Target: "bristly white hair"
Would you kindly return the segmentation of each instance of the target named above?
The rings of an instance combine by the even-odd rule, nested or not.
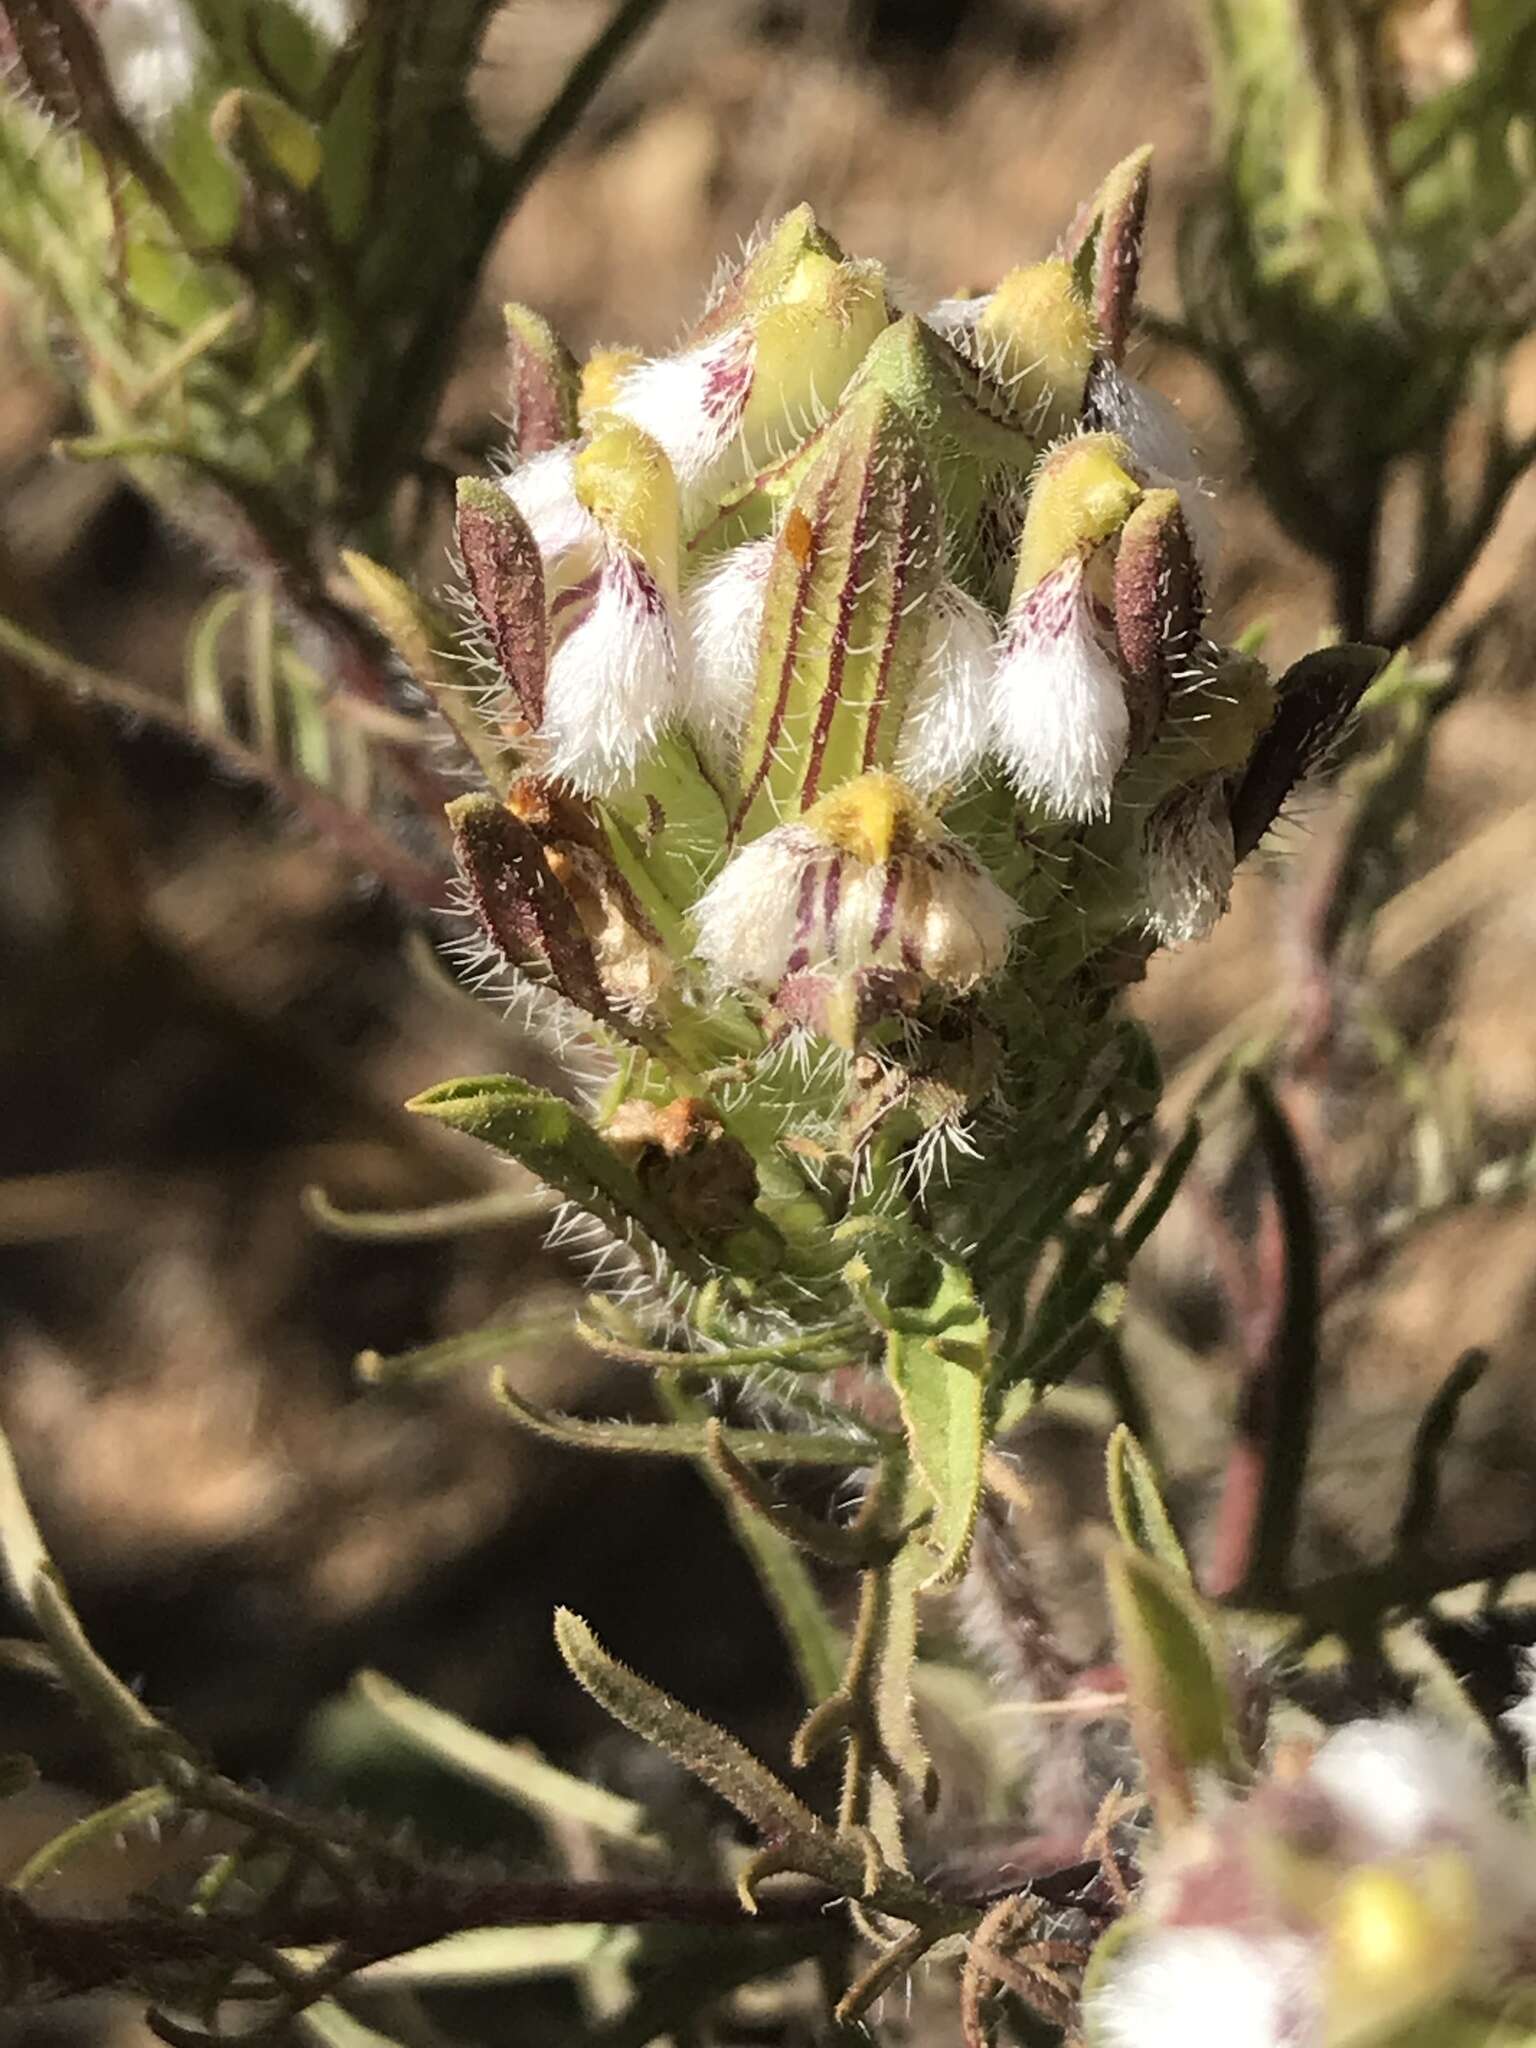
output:
[[[996,658],[997,628],[987,609],[947,578],[939,584],[928,604],[927,636],[916,685],[902,725],[896,768],[900,777],[925,798],[965,780],[978,765],[987,745],[992,673]]]
[[[578,498],[575,487],[575,444],[565,443],[529,457],[501,479],[501,488],[521,514],[539,550],[545,574],[546,593],[552,595],[561,586],[579,581],[596,567],[601,547],[601,527],[591,511]]]
[[[777,542],[770,536],[734,547],[698,579],[687,593],[685,604],[691,655],[685,713],[712,759],[733,759],[749,717],[755,688],[757,658],[769,573]]]
[[[644,563],[621,544],[605,539],[599,566],[586,589],[569,591],[569,617],[553,647],[547,667],[542,738],[550,748],[546,771],[588,794],[608,794],[630,781],[641,758],[651,750],[680,707],[678,636],[670,604]]]
[[[1113,783],[1127,753],[1130,725],[1123,678],[1096,625],[1081,560],[1074,555],[1044,578],[1015,605],[1008,618],[992,689],[992,741],[1020,793],[1060,816],[1084,822],[1108,813]]]
[[[1221,538],[1214,492],[1203,470],[1199,451],[1179,410],[1164,394],[1126,375],[1116,364],[1103,363],[1094,372],[1089,394],[1092,410],[1107,431],[1120,437],[1130,449],[1135,463],[1153,486],[1175,488],[1201,569],[1209,574],[1218,559]]]
[[[1208,937],[1228,907],[1235,868],[1235,853],[1227,790],[1221,777],[1175,794],[1148,815],[1143,832],[1143,866],[1146,926],[1164,946],[1175,947]]]
[[[1256,1934],[1214,1927],[1163,1927],[1130,1944],[1089,1997],[1085,2011],[1095,2048],[1323,2048],[1323,2020],[1319,1999],[1324,1963],[1316,1945],[1299,1935],[1276,1932]]]
[[[623,373],[610,409],[652,437],[666,452],[684,494],[685,508],[706,501],[746,475],[746,450],[738,437],[755,375],[756,345],[750,328],[743,323],[708,341],[673,354],[649,359]]]

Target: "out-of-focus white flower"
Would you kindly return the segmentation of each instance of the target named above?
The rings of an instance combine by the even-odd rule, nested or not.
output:
[[[963,781],[976,766],[987,746],[997,631],[989,613],[954,582],[941,582],[927,605],[927,635],[916,684],[902,726],[896,766],[902,780],[924,797]]]
[[[880,966],[905,971],[954,991],[966,989],[998,972],[1006,957],[1019,912],[964,846],[950,836],[897,778],[871,771],[824,797],[799,820],[775,828],[736,853],[696,906],[697,951],[706,964],[729,982],[771,992],[787,977],[825,969],[842,975]]]
[[[1059,816],[1085,822],[1108,812],[1114,779],[1125,758],[1131,731],[1123,678],[1107,643],[1108,624],[1100,625],[1086,583],[1084,558],[1073,554],[1022,595],[1009,613],[992,690],[992,737],[995,748],[1020,792]]]
[[[1220,778],[1175,793],[1151,813],[1144,824],[1143,855],[1147,927],[1161,942],[1171,947],[1207,937],[1228,906],[1235,867],[1235,851],[1226,788]]]
[[[113,90],[126,115],[149,130],[162,125],[196,90],[210,52],[192,0],[96,0],[88,8]],[[340,43],[352,31],[354,0],[288,0],[291,7],[325,42]]]
[[[1306,1938],[1282,1932],[1252,1933],[1217,1927],[1163,1927],[1134,1942],[1089,2003],[1090,2038],[1095,2048],[1323,2048],[1317,1952]]]
[[[1085,2009],[1091,2048],[1152,2048],[1253,2043],[1253,2048],[1366,2048],[1455,2011],[1463,1997],[1496,1995],[1529,1961],[1536,1924],[1532,1834],[1508,1812],[1479,1756],[1448,1729],[1405,1717],[1354,1722],[1331,1735],[1301,1772],[1260,1785],[1247,1799],[1224,1801],[1169,1839],[1150,1861],[1124,1946],[1109,1957]]]
[[[1096,367],[1089,388],[1090,411],[1103,428],[1124,441],[1148,484],[1175,488],[1201,566],[1209,573],[1218,556],[1220,537],[1213,490],[1203,472],[1199,451],[1180,412],[1165,395],[1129,377],[1118,365],[1105,362]]]
[[[110,82],[126,115],[149,129],[161,124],[193,93],[206,53],[205,39],[190,0],[106,0],[95,16],[94,26]]]
[[[1502,1717],[1505,1725],[1513,1732],[1525,1752],[1528,1766],[1536,1773],[1536,1654],[1528,1651],[1523,1661],[1524,1692]]]
[[[745,728],[753,698],[757,658],[769,573],[777,542],[772,535],[731,549],[692,585],[685,600],[691,653],[686,711],[690,721],[712,754],[729,756]]]

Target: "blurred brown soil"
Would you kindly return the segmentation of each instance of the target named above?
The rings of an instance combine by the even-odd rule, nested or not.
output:
[[[768,1626],[744,1632],[745,1573],[693,1479],[546,1453],[498,1426],[476,1370],[406,1393],[358,1389],[350,1360],[465,1330],[509,1304],[568,1299],[569,1275],[527,1229],[423,1246],[335,1243],[306,1221],[299,1194],[318,1180],[345,1206],[420,1205],[491,1185],[474,1148],[426,1136],[396,1105],[432,1079],[527,1061],[512,1030],[433,983],[399,916],[330,858],[174,744],[63,707],[7,674],[0,712],[0,946],[6,961],[0,1024],[0,1398],[41,1517],[105,1650],[228,1764],[281,1773],[307,1712],[370,1661],[489,1725],[565,1748],[593,1727],[555,1676],[546,1616],[556,1597],[587,1610],[619,1650],[742,1727],[782,1707]],[[772,210],[806,197],[846,244],[882,257],[920,303],[1045,252],[1096,179],[1130,147],[1153,141],[1158,173],[1148,297],[1172,309],[1171,232],[1201,165],[1203,114],[1194,54],[1178,0],[982,6],[950,37],[944,9],[881,7],[874,46],[854,37],[860,10],[679,0],[506,230],[443,425],[445,446],[486,446],[499,403],[496,307],[511,295],[547,310],[577,347],[618,338],[662,346],[686,319],[717,259]],[[1471,1127],[1508,1152],[1527,1142],[1536,1108],[1536,896],[1536,730],[1529,693],[1529,572],[1536,503],[1522,495],[1450,630],[1515,587],[1507,630],[1437,734],[1407,873],[1439,878],[1389,971],[1357,988],[1455,1076]],[[1448,1214],[1371,1269],[1334,1309],[1315,1548],[1320,1560],[1379,1546],[1391,1522],[1416,1409],[1466,1343],[1494,1351],[1451,1468],[1449,1529],[1468,1545],[1529,1525],[1536,1501],[1529,1349],[1536,1227],[1521,1205]],[[86,658],[173,688],[182,633],[206,581],[198,558],[109,476],[48,459],[63,401],[12,335],[0,388],[0,602]],[[1341,812],[1323,795],[1281,834],[1285,855],[1258,862],[1215,941],[1154,966],[1139,1000],[1183,1100],[1207,1047],[1258,1003],[1275,1020],[1308,973],[1308,898]],[[1209,1199],[1180,1201],[1150,1256],[1134,1370],[1186,1433],[1168,1449],[1192,1504],[1205,1498],[1236,1368],[1211,1217],[1226,1197],[1213,1162]],[[1264,518],[1207,380],[1145,349],[1140,360],[1181,400],[1229,490],[1218,614],[1227,633],[1267,615],[1283,658],[1328,628],[1326,590]],[[1333,1239],[1348,1246],[1403,1195],[1403,1116],[1364,1058],[1355,1014],[1327,1071],[1306,1082]],[[514,134],[607,9],[605,0],[525,0],[492,36],[483,88],[487,120]],[[35,1747],[61,1775],[84,1769],[84,1752],[54,1703],[5,1680],[0,1747]],[[631,1399],[562,1342],[517,1357],[518,1385],[555,1403]]]

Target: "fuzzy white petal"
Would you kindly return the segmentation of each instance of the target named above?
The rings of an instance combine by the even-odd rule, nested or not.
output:
[[[1095,2048],[1322,2048],[1323,2024],[1319,2003],[1322,1960],[1313,1945],[1300,1936],[1280,1933],[1256,1934],[1207,1927],[1177,1927],[1153,1930],[1117,1957],[1086,2008]]]
[[[695,906],[696,950],[705,964],[729,983],[771,990],[784,976],[795,948],[802,886],[808,869],[816,863],[823,849],[808,828],[792,824],[777,828],[737,851]]]
[[[647,433],[664,449],[685,493],[707,493],[746,476],[746,455],[737,437],[754,378],[755,345],[749,328],[739,327],[694,348],[643,362],[623,375],[611,409]]]
[[[1228,906],[1235,864],[1235,853],[1226,792],[1219,778],[1206,788],[1182,792],[1152,812],[1146,822],[1143,856],[1147,925],[1163,945],[1172,947],[1207,938]]]
[[[698,954],[708,967],[734,983],[772,991],[788,974],[824,970],[842,974],[875,967],[902,969],[961,991],[996,973],[1004,964],[1019,917],[1018,909],[958,843],[943,839],[895,854],[889,863],[863,861],[833,845],[802,823],[777,827],[736,854],[695,907]]]
[[[1137,465],[1154,486],[1176,488],[1198,560],[1208,569],[1216,562],[1221,542],[1213,490],[1203,473],[1199,451],[1180,412],[1162,393],[1127,376],[1117,365],[1105,364],[1095,371],[1092,386],[1092,408],[1106,430],[1124,439]]]
[[[1083,821],[1108,813],[1113,781],[1125,757],[1129,738],[1129,718],[1122,675],[1094,627],[1084,586],[1082,563],[1074,557],[1037,584],[1010,613],[992,691],[992,744],[1021,793],[1062,816]]]
[[[677,635],[669,606],[644,565],[620,546],[607,544],[592,590],[575,622],[557,640],[547,666],[543,736],[549,748],[548,771],[588,793],[603,794],[623,785],[679,708]]]
[[[1521,1745],[1531,1770],[1536,1773],[1536,1655],[1528,1651],[1523,1661],[1522,1672],[1526,1689],[1502,1717],[1505,1726],[1509,1728]]]
[[[502,488],[523,517],[539,549],[544,566],[547,591],[578,580],[595,568],[600,552],[601,528],[591,512],[580,501],[575,492],[574,444],[562,444],[528,458],[502,480]]]
[[[195,13],[188,0],[109,0],[95,19],[95,28],[110,82],[125,112],[134,120],[152,128],[164,122],[193,92],[206,52],[206,43]]]
[[[987,747],[992,671],[996,656],[997,629],[987,610],[952,582],[945,581],[934,593],[927,621],[927,639],[917,684],[903,724],[897,763],[898,775],[922,796],[961,781],[974,769]]]
[[[948,298],[938,302],[923,316],[926,324],[952,343],[963,349],[974,340],[976,326],[991,298],[986,296]]]
[[[1504,1820],[1491,1780],[1474,1751],[1450,1732],[1419,1719],[1399,1718],[1355,1721],[1332,1733],[1311,1764],[1308,1778],[1355,1827],[1371,1850],[1380,1855],[1410,1854],[1439,1843],[1468,1844]]]
[[[354,0],[288,0],[295,11],[303,17],[321,38],[339,44],[352,32],[355,11]]]
[[[730,756],[748,720],[754,690],[758,645],[766,596],[767,581],[776,543],[769,537],[733,548],[695,583],[686,598],[687,627],[692,654],[686,710],[691,723],[714,755]]]

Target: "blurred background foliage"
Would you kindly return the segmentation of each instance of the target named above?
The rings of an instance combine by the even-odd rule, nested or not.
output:
[[[58,374],[35,302],[0,292],[0,611],[62,650],[185,712],[188,644],[211,646],[221,739],[304,757],[306,693],[336,660],[368,657],[330,576],[337,538],[448,581],[442,479],[478,463],[503,435],[503,299],[537,305],[574,344],[670,342],[720,251],[800,197],[851,247],[878,253],[923,301],[1042,254],[1105,169],[1140,142],[1155,145],[1157,189],[1136,366],[1176,395],[1225,491],[1217,614],[1282,663],[1334,629],[1414,647],[1349,743],[1338,784],[1299,805],[1210,943],[1155,963],[1136,999],[1166,1063],[1169,1131],[1235,1048],[1264,1046],[1324,1203],[1324,1389],[1304,1534],[1314,1572],[1384,1554],[1422,1406],[1469,1346],[1489,1353],[1446,1462],[1437,1544],[1476,1557],[1525,1533],[1536,1510],[1536,1412],[1528,1369],[1536,1232],[1525,1196],[1536,1151],[1535,917],[1524,879],[1536,855],[1529,647],[1536,622],[1536,354],[1531,353],[1536,9],[1517,0],[1209,0],[793,3],[679,0],[658,11],[526,191],[527,142],[613,11],[597,0],[442,8],[443,35],[481,35],[474,116],[497,156],[448,123],[392,170],[389,219],[431,223],[381,240],[327,193],[338,248],[388,257],[400,323],[326,339],[368,360],[345,433],[266,435],[259,407],[239,457],[269,524],[227,531],[164,448],[141,440],[112,461],[59,461],[58,444],[139,430],[111,392]],[[374,888],[253,786],[152,716],[103,717],[0,648],[0,1405],[49,1537],[102,1652],[231,1770],[404,1813],[447,1842],[505,1836],[505,1813],[429,1774],[344,1687],[369,1664],[477,1722],[652,1794],[651,1771],[572,1690],[548,1640],[554,1601],[579,1608],[613,1649],[762,1747],[779,1748],[796,1709],[769,1622],[713,1502],[692,1474],[548,1451],[495,1425],[479,1370],[360,1389],[354,1357],[440,1343],[514,1311],[552,1329],[508,1362],[520,1391],[560,1409],[635,1399],[559,1332],[574,1286],[533,1227],[365,1244],[317,1228],[309,1186],[348,1209],[437,1205],[506,1185],[475,1151],[405,1117],[397,1105],[441,1076],[548,1061],[450,985],[425,942],[433,921]],[[1271,1304],[1265,1216],[1245,1121],[1217,1094],[1201,1162],[1144,1259],[1114,1356],[1147,1394],[1179,1506],[1212,1527],[1227,1429]],[[1085,1660],[1106,1640],[1091,1546],[1105,1410],[1092,1389],[1056,1407],[1015,1446],[1032,1504],[1015,1528],[1054,1626]],[[89,1747],[47,1694],[0,1674],[5,1743],[42,1759],[52,1787],[0,1809],[8,1862],[97,1781]],[[203,367],[257,386],[311,374],[279,290]],[[220,613],[223,568],[257,548],[307,580],[318,641],[286,637],[259,591]],[[386,707],[327,766],[344,801],[397,734]],[[525,2038],[557,2038],[566,1994],[528,1991]],[[225,136],[256,158],[274,141],[248,106],[224,110]],[[405,394],[438,390],[426,451]],[[483,273],[477,247],[515,197]]]

